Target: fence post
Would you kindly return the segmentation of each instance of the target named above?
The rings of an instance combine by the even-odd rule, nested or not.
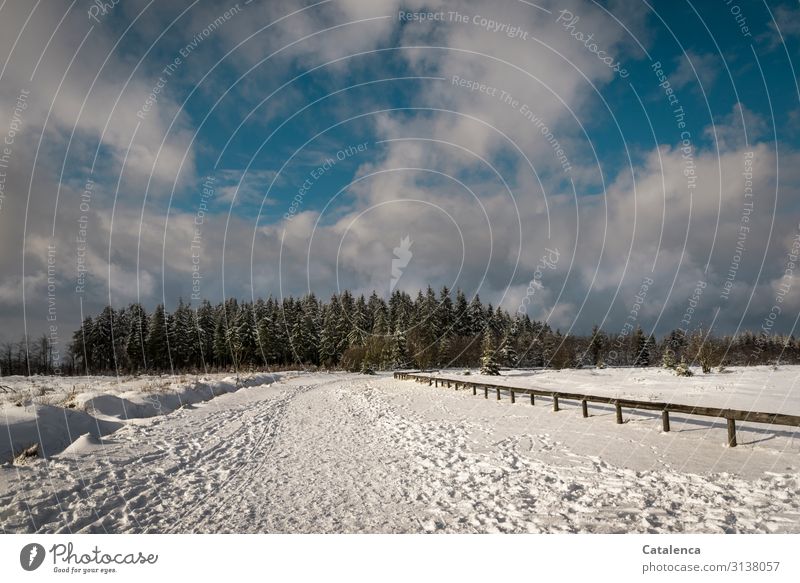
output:
[[[727,418],[728,442],[728,447],[736,447],[737,445],[735,425],[735,422],[733,418]]]
[[[534,404],[534,393],[530,393],[530,400],[532,407]]]
[[[515,402],[515,393],[513,389],[511,390],[510,391],[510,399],[512,404],[516,403]]]
[[[496,387],[496,400],[501,400],[500,388],[498,387]]]
[[[582,410],[582,416],[585,418],[589,417],[588,416],[588,405],[586,400],[582,400],[581,402]]]
[[[617,401],[616,403],[615,401],[616,417],[616,422],[617,424],[621,424],[623,423],[622,410],[621,404]]]
[[[555,412],[559,411],[559,407],[558,394],[554,393],[552,399],[553,397],[553,411]]]
[[[670,426],[669,411],[665,410],[663,411],[662,412],[662,421],[663,431],[666,432],[670,432]]]
[[[488,399],[488,386],[484,386],[484,393],[485,399]]]
[[[476,394],[476,387],[473,383],[472,388],[472,393],[474,397]]]

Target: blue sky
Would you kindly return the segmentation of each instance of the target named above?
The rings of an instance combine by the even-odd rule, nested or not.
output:
[[[7,2],[2,6],[0,132],[21,124],[12,149],[0,215],[1,268],[0,313],[8,337],[47,326],[48,306],[57,305],[57,322],[63,332],[107,302],[175,305],[177,298],[282,295],[313,291],[322,297],[343,288],[388,295],[393,250],[406,235],[413,241],[412,258],[397,285],[412,292],[425,285],[458,287],[566,330],[584,332],[597,322],[613,333],[630,321],[656,331],[713,324],[721,332],[761,328],[775,305],[781,312],[774,330],[793,331],[800,304],[800,293],[787,272],[798,227],[800,94],[797,78],[800,8],[796,2],[497,2],[337,1],[215,2],[124,0],[102,12],[91,2]],[[76,292],[77,219],[88,218],[87,286]],[[14,107],[22,90],[30,92],[21,120],[14,121]],[[543,254],[558,251],[558,264],[537,273]],[[90,205],[81,208],[81,195],[89,178],[95,184]],[[213,194],[202,195],[208,176],[214,177]],[[58,257],[48,273],[48,245]],[[48,305],[48,275],[56,290]]]

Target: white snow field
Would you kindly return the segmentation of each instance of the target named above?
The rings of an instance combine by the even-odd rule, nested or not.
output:
[[[561,402],[562,411],[553,412],[548,399],[499,401],[466,391],[431,387],[382,375],[299,373],[286,375],[273,384],[249,386],[160,415],[125,421],[113,416],[120,429],[102,438],[84,435],[58,454],[0,467],[0,525],[4,532],[470,532],[800,532],[800,434],[790,427],[738,423],[739,447],[725,448],[725,423],[673,414],[671,433],[662,433],[659,414],[625,411],[626,423],[617,426],[612,408],[590,407],[591,417],[583,420],[578,403]],[[800,413],[800,397],[794,387],[800,368],[784,367],[776,371],[763,367],[682,379],[656,368],[520,373],[499,380],[532,386],[604,391],[647,398],[695,398],[705,404]]]

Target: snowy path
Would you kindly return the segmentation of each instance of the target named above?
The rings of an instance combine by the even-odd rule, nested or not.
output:
[[[670,435],[658,433],[659,419],[633,416],[623,428],[614,424],[609,411],[598,410],[586,421],[574,407],[554,414],[547,407],[489,401],[462,391],[443,390],[383,377],[320,374],[298,376],[269,386],[248,388],[160,417],[132,422],[99,445],[80,444],[52,460],[0,470],[0,524],[5,532],[608,532],[800,532],[800,447],[789,435],[753,433],[735,451],[719,446],[719,427],[676,422]]]

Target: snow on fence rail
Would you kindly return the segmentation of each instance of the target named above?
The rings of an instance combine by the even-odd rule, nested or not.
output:
[[[551,397],[554,411],[559,411],[559,400],[580,401],[583,418],[588,417],[588,402],[615,405],[616,424],[623,424],[622,408],[661,411],[663,432],[670,432],[670,412],[725,419],[727,423],[727,445],[735,448],[737,444],[735,422],[738,421],[800,427],[800,416],[784,414],[684,405],[673,403],[634,400],[593,395],[500,385],[413,373],[395,372],[394,378],[402,380],[414,380],[418,382],[426,382],[430,385],[451,387],[471,389],[475,396],[478,389],[484,390],[484,397],[488,399],[489,391],[495,391],[497,400],[501,400],[501,390],[509,391],[511,403],[515,403],[517,394],[526,394],[530,396],[531,405],[533,405],[535,396]]]

